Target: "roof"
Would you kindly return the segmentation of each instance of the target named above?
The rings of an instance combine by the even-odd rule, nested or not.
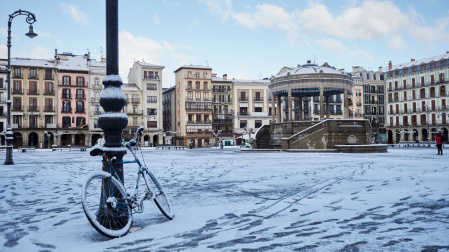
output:
[[[174,71],[175,73],[182,69],[197,69],[208,70],[212,70],[212,68],[207,66],[195,65],[185,65],[180,67]]]
[[[139,62],[141,61],[135,62],[143,67],[159,68],[162,69],[166,67],[164,66],[153,64],[148,63],[144,62],[141,62]]]
[[[212,82],[227,82],[232,83],[232,80],[231,79],[227,79],[225,80],[224,78],[220,77],[212,77]]]
[[[12,58],[11,61],[11,65],[14,66],[21,66],[32,67],[51,68],[55,68],[54,61],[52,60],[39,59],[21,58]]]
[[[176,88],[176,86],[175,86],[173,86],[169,88],[163,88],[162,94],[163,93],[169,92]]]
[[[99,62],[94,59],[91,59],[90,63],[89,64],[90,67],[106,67],[106,62]]]
[[[89,69],[87,65],[87,60],[84,56],[78,55],[63,55],[67,57],[67,60],[63,59],[59,60],[59,64],[57,66],[58,70],[64,70],[83,71],[89,71]]]
[[[300,67],[292,69],[293,70],[287,71],[275,77],[281,77],[289,75],[293,75],[314,74],[318,74],[322,73],[326,74],[330,74],[345,75],[339,71],[332,68],[317,66],[319,65],[310,63],[310,59],[308,62]]]
[[[123,83],[121,87],[123,91],[124,90],[125,92],[125,90],[128,91],[140,91],[140,88],[134,83]]]
[[[439,55],[422,59],[412,61],[392,66],[392,69],[389,69],[389,66],[383,67],[383,71],[386,72],[392,70],[401,69],[402,69],[405,67],[417,66],[423,64],[427,64],[427,63],[439,61],[443,59],[449,59],[449,52],[448,52],[445,54]]]
[[[255,80],[239,79],[232,79],[233,84],[234,83],[241,84],[270,84],[270,80]]]
[[[1,66],[0,64],[0,73],[7,73],[8,72],[8,68],[5,66]]]

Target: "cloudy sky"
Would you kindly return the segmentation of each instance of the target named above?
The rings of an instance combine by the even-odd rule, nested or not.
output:
[[[274,75],[284,66],[294,66],[305,63],[309,59],[319,64],[326,62],[333,66],[350,71],[353,66],[362,66],[367,69],[376,70],[381,66],[386,66],[390,60],[395,64],[407,62],[412,58],[418,59],[443,54],[449,51],[449,0],[394,0],[390,1],[334,0],[194,0],[120,0],[119,5],[119,29],[120,75],[126,83],[127,74],[134,61],[143,61],[164,66],[163,83],[165,88],[174,85],[174,71],[183,64],[209,65],[217,75],[227,74],[232,78],[258,79]],[[100,59],[106,53],[105,34],[105,0],[48,0],[44,1],[24,0],[3,2],[0,11],[0,58],[7,58],[7,29],[8,15],[19,9],[23,9],[35,13],[37,20],[34,26],[38,36],[32,40],[23,35],[29,30],[24,16],[15,17],[12,26],[12,57],[52,59],[55,50],[81,55],[90,52],[91,58]]]

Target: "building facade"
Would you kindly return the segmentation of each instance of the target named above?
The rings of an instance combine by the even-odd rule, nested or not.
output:
[[[185,65],[175,70],[176,94],[176,113],[175,128],[178,133],[178,143],[176,144],[187,146],[191,144],[195,147],[201,148],[210,145],[212,137],[212,114],[211,91],[211,83],[212,79],[211,74],[212,68],[204,66]]]
[[[89,114],[88,105],[89,89],[87,84],[89,77],[89,70],[88,66],[89,54],[81,55],[74,55],[71,53],[56,54],[55,57],[55,62],[58,72],[58,86],[57,90],[58,104],[57,130],[58,129],[57,145],[71,145],[90,146],[91,142],[88,125]]]
[[[396,143],[402,141],[434,141],[434,138],[439,131],[442,131],[446,139],[448,135],[448,126],[447,122],[448,108],[448,84],[447,77],[449,73],[449,51],[445,54],[418,60],[412,59],[410,62],[394,65],[390,61],[389,66],[383,69],[387,75],[386,79],[387,91],[387,139],[388,143]]]
[[[152,146],[163,143],[163,124],[162,101],[162,72],[165,67],[163,66],[151,64],[143,62],[135,62],[133,66],[130,69],[128,76],[128,83],[134,83],[141,90],[142,102],[141,100],[142,114],[143,119],[142,124],[145,128],[144,133],[144,143]]]
[[[0,65],[0,134],[0,145],[6,145],[5,140],[5,136],[3,135],[6,131],[7,125],[7,106],[6,102],[7,98],[7,85],[6,81],[7,75],[7,67],[2,65]]]
[[[237,145],[241,145],[242,134],[248,129],[252,129],[249,131],[254,132],[263,125],[270,124],[271,120],[270,105],[269,99],[270,93],[268,86],[271,82],[268,80],[233,80],[233,87],[232,91],[234,114],[234,126],[233,126],[235,142]]]
[[[97,144],[98,139],[103,138],[103,133],[102,129],[98,125],[98,119],[100,115],[104,112],[100,104],[100,95],[104,87],[102,83],[103,79],[106,75],[106,59],[102,58],[100,62],[98,62],[92,58],[89,62],[89,73],[88,86],[89,90],[88,95],[88,104],[89,118],[88,122],[89,132],[91,135],[91,146]]]
[[[232,102],[233,96],[232,87],[233,89],[232,81],[227,79],[227,74],[223,75],[223,78],[217,77],[216,74],[212,74],[212,130],[214,133],[214,143],[218,143],[219,139],[229,140],[233,140],[233,104]]]
[[[176,125],[175,121],[176,119],[176,90],[175,86],[168,88],[163,89],[163,99],[162,103],[163,111],[163,120],[164,140],[164,144],[176,145],[177,143],[176,138],[178,134],[175,127]]]

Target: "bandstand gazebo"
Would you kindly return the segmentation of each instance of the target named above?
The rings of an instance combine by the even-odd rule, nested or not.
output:
[[[349,119],[348,100],[348,94],[352,88],[352,80],[350,76],[334,69],[313,64],[309,61],[304,65],[272,77],[269,86],[272,96],[272,112],[277,100],[277,115],[272,113],[271,124],[262,126],[256,133],[255,149],[285,149],[289,150],[308,149],[324,149],[345,152],[386,152],[386,146],[379,146],[375,147],[369,146],[371,142],[371,126],[368,120]],[[302,106],[304,97],[319,97],[319,104],[320,120],[304,119]],[[343,110],[342,117],[335,119],[330,119],[329,96],[343,94]],[[292,103],[294,98],[299,99],[299,116],[293,117]],[[284,120],[282,105],[282,97],[287,97],[285,104],[286,115]]]
[[[303,120],[303,114],[302,101],[304,97],[314,97],[319,96],[319,102],[320,120],[324,120],[326,111],[326,118],[330,119],[329,100],[330,96],[338,94],[344,94],[343,105],[343,118],[348,118],[348,94],[352,88],[352,81],[350,76],[342,73],[334,69],[326,67],[320,67],[309,60],[305,65],[273,77],[269,88],[273,95],[272,104],[273,109],[275,106],[275,96],[278,104],[277,107],[281,108],[281,97],[288,97],[287,106],[288,113],[286,118],[293,121],[292,110],[292,101],[293,97],[298,97],[299,101],[299,120]],[[282,110],[278,108],[277,113],[277,122],[283,122]],[[276,118],[274,113],[272,113],[272,122],[276,122]]]

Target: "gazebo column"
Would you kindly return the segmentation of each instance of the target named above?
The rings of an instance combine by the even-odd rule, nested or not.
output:
[[[322,87],[320,87],[320,120],[323,120],[324,118],[324,88]]]
[[[271,103],[272,107],[271,113],[272,119],[272,123],[275,123],[276,122],[276,118],[275,116],[276,112],[275,107],[275,95],[276,94],[272,93],[272,99]]]
[[[349,118],[349,114],[348,99],[348,92],[345,88],[344,93],[344,95],[343,100],[344,98],[343,105],[344,109],[343,113],[343,117],[344,119],[348,119]]]
[[[330,101],[329,103],[330,96],[326,96],[326,119],[330,119]]]
[[[276,97],[277,97],[277,104],[278,102],[277,110],[278,118],[277,122],[281,122],[283,121],[282,114],[281,99],[281,95],[278,94]]]
[[[299,120],[302,121],[303,119],[303,102],[302,97],[299,97]]]
[[[288,114],[289,116],[288,121],[293,121],[292,114],[292,92],[290,88],[288,91],[288,110],[289,114]]]

